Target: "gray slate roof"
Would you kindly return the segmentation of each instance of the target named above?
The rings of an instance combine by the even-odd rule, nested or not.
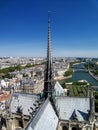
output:
[[[11,113],[15,113],[18,114],[17,111],[17,107],[21,107],[22,110],[23,108],[23,114],[26,115],[30,115],[30,113],[29,113],[31,110],[31,108],[35,109],[35,106],[34,105],[37,100],[38,102],[39,97],[36,95],[28,94],[24,93],[26,94],[22,93],[13,93],[10,107]]]
[[[26,128],[24,129],[27,130],[56,130],[58,123],[58,118],[48,98],[41,107],[39,111],[34,118],[32,118],[30,122]]]
[[[72,119],[77,118],[78,121],[88,121],[88,116],[89,118],[88,111],[89,109],[90,111],[90,98],[86,98],[74,97],[56,97],[56,106],[59,116],[60,119],[65,120],[74,120]]]
[[[60,84],[58,83],[60,82],[56,82],[55,87],[54,85],[55,93],[56,96],[61,96],[62,95],[63,97],[64,93],[64,90]]]

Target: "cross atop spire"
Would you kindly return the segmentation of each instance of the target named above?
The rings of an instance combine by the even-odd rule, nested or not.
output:
[[[51,38],[50,23],[50,11],[48,14],[48,40],[47,53],[46,66],[45,70],[45,74],[44,77],[45,75],[44,80],[44,92],[45,98],[50,97],[52,97],[53,88],[54,86],[53,81],[54,83],[53,76],[53,67],[52,63],[51,50]]]

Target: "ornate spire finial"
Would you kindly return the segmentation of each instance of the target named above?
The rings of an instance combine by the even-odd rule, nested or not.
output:
[[[48,11],[48,23],[50,23],[50,19],[51,11]]]

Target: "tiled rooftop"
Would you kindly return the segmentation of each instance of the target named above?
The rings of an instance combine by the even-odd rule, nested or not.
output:
[[[31,109],[35,109],[35,105],[33,105],[37,102],[35,101],[38,101],[39,97],[36,95],[29,94],[19,93],[15,93],[12,95],[11,106],[10,104],[10,109],[12,113],[16,113],[17,115],[17,108],[20,107],[21,107],[22,111],[23,109],[23,114],[26,115],[30,115],[30,113]]]
[[[73,117],[72,117],[75,110],[75,113],[77,117],[78,121],[87,121],[88,119],[88,112],[90,109],[90,99],[88,98],[71,97],[56,97],[56,105],[59,115],[60,119],[65,120],[72,120]]]
[[[10,94],[4,93],[0,95],[0,102],[7,100],[10,98]]]
[[[55,86],[54,87],[56,96],[59,96],[64,95],[64,89],[62,87],[59,83],[60,82],[56,82]]]
[[[25,127],[25,130],[56,130],[58,123],[58,119],[57,115],[56,115],[54,110],[49,100],[50,99],[47,99],[42,106],[39,111],[33,119],[32,117],[32,119],[28,125],[26,129]]]

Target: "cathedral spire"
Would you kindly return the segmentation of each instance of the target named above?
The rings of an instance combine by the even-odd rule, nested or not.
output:
[[[46,67],[45,69],[45,73],[44,77],[45,75],[44,80],[44,92],[45,98],[50,97],[48,98],[52,98],[52,94],[54,85],[53,82],[54,82],[53,77],[53,67],[52,63],[51,48],[51,38],[50,23],[50,13],[48,13],[48,41],[47,52]]]
[[[51,37],[50,24],[50,13],[48,13],[48,41],[47,54],[47,59],[49,63],[51,62],[52,63],[51,50]]]

